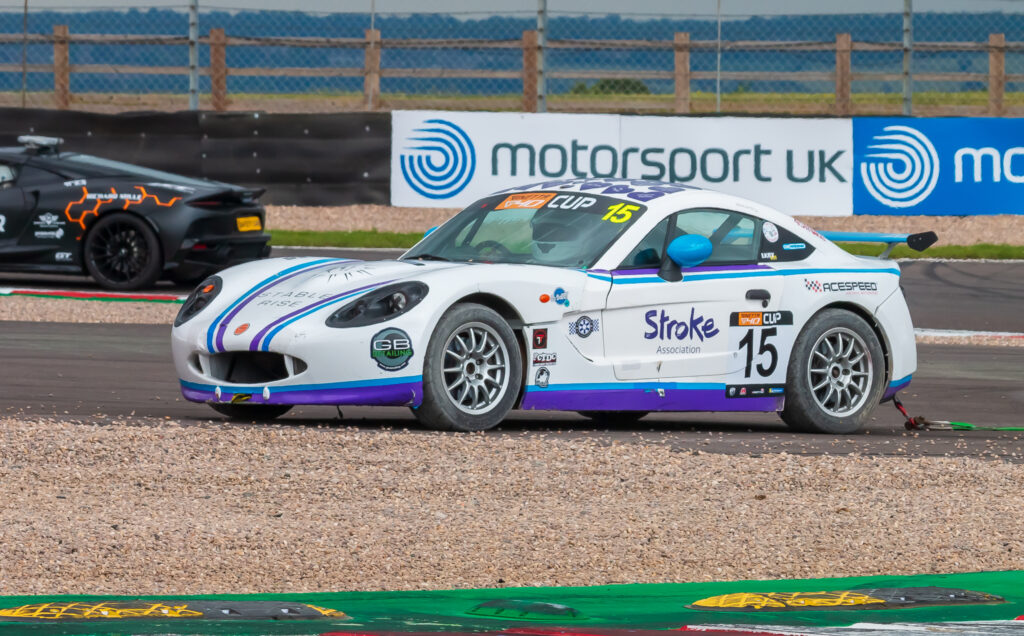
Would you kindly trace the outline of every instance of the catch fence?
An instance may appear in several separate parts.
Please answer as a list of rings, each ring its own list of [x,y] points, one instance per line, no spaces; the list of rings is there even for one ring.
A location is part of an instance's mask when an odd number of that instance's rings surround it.
[[[205,7],[151,7],[145,10],[108,8],[26,11],[0,6],[0,105],[110,112],[199,108],[218,111],[331,112],[423,109],[646,113],[724,113],[826,115],[1024,115],[1024,31],[1020,12],[904,12],[907,2],[886,0],[891,12],[806,15],[721,13],[718,6],[748,9],[761,3],[726,0],[694,15],[654,13],[617,14],[576,12],[552,0],[541,15],[533,2],[510,11],[468,14],[225,10]]]

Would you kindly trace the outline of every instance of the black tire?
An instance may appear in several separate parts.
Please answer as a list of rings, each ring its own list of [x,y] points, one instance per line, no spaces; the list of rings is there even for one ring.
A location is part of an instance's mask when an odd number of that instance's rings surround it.
[[[597,423],[606,424],[632,424],[637,422],[650,413],[645,411],[578,411],[579,414],[592,420]]]
[[[243,421],[265,421],[277,418],[291,410],[292,405],[278,404],[218,403],[210,403],[211,408],[232,420]]]
[[[160,246],[156,235],[147,222],[130,214],[114,213],[103,215],[91,228],[83,246],[85,267],[92,278],[101,286],[108,289],[124,291],[135,290],[153,285],[161,274],[163,262]]]
[[[832,434],[849,434],[858,432],[866,425],[873,410],[881,399],[886,375],[886,362],[881,345],[875,332],[865,320],[851,312],[837,309],[825,309],[811,318],[797,338],[788,364],[785,408],[780,414],[786,424],[797,431]]]
[[[423,404],[412,411],[424,426],[437,430],[476,431],[488,430],[499,424],[509,412],[518,396],[522,383],[522,359],[519,344],[511,328],[498,313],[482,305],[466,303],[453,306],[442,316],[429,341],[424,359],[423,382]],[[493,349],[489,357],[483,354]]]

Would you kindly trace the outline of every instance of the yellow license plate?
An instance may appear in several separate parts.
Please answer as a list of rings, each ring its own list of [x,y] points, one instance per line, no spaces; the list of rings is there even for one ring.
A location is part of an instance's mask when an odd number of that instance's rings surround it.
[[[245,217],[237,217],[236,220],[238,231],[243,232],[263,230],[260,218],[257,216],[247,216]]]

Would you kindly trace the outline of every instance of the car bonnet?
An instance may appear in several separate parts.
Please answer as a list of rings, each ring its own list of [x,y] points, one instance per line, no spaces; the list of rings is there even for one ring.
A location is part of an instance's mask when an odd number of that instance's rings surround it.
[[[325,259],[305,262],[280,271],[276,274],[255,284],[239,295],[214,318],[207,329],[207,347],[210,352],[245,349],[256,351],[263,347],[282,329],[315,313],[326,316],[329,310],[335,310],[356,297],[390,283],[405,279],[415,279],[417,275],[458,265],[450,263],[387,261],[346,261],[334,259]]]

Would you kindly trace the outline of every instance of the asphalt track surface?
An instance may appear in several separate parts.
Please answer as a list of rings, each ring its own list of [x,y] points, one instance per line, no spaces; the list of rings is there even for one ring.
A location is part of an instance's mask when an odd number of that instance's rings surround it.
[[[180,395],[169,352],[169,326],[0,322],[0,414],[55,417],[103,423],[135,416],[194,422],[222,419],[207,406],[186,402]],[[905,456],[981,456],[1024,462],[1024,431],[906,432],[895,409],[887,403],[878,408],[866,434],[841,437],[791,433],[774,414],[652,414],[638,424],[595,428],[590,421],[571,413],[515,412],[495,431],[514,434],[544,434],[568,437],[599,435],[613,439],[667,443],[677,450],[734,453],[849,454]],[[919,368],[910,389],[901,394],[911,414],[939,420],[966,421],[979,426],[1024,426],[1024,348],[919,345]],[[1024,332],[1024,263],[903,262],[903,281],[916,327]],[[386,428],[420,430],[407,408],[344,407],[342,420],[334,407],[297,407],[278,422],[287,425],[354,426],[371,430]],[[0,274],[0,286],[94,290],[96,286],[82,277],[46,277]],[[331,255],[365,259],[394,258],[394,250],[301,250],[276,250],[275,255]],[[184,294],[190,290],[162,283],[152,291]]]
[[[223,419],[206,405],[190,403],[181,398],[170,355],[169,326],[6,322],[0,324],[0,413],[104,423],[131,417],[168,418],[186,423]],[[590,421],[572,413],[514,412],[496,431],[515,434],[546,434],[567,437],[598,435],[624,441],[664,442],[679,450],[736,453],[850,454],[906,456],[937,455],[966,455],[1024,461],[1024,432],[948,431],[906,432],[894,407],[881,404],[866,434],[840,437],[791,433],[774,414],[654,414],[634,425],[594,426]],[[909,390],[902,394],[910,413],[940,419],[999,426],[1024,425],[1024,348],[920,345],[920,367]],[[278,421],[286,425],[349,425],[376,431],[386,427],[421,431],[408,409],[387,407],[345,407],[340,421],[335,407],[297,407]]]

